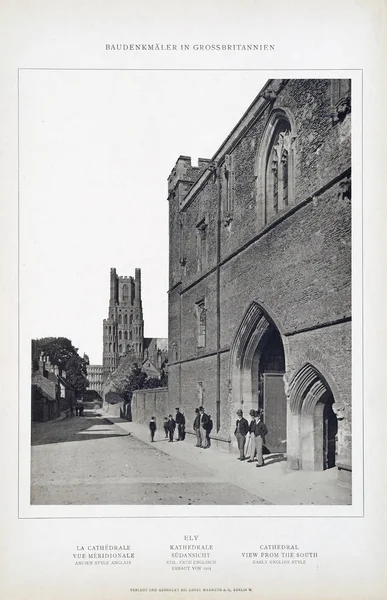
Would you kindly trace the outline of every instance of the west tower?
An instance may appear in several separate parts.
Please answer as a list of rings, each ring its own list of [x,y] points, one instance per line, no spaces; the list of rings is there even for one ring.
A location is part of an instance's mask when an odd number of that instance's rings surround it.
[[[117,368],[122,357],[130,352],[141,363],[144,350],[144,326],[141,293],[141,269],[135,268],[135,276],[118,276],[115,268],[110,269],[110,298],[107,319],[103,319],[103,381],[107,379],[108,375]]]

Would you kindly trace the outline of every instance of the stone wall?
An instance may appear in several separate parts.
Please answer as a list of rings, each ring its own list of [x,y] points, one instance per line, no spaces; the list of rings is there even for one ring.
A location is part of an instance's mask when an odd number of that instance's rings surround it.
[[[231,440],[235,416],[235,390],[231,389],[231,350],[246,313],[253,302],[258,303],[280,332],[285,350],[286,374],[289,381],[305,363],[312,363],[332,389],[336,406],[343,406],[345,414],[339,425],[339,462],[347,468],[351,466],[351,204],[350,197],[351,137],[351,114],[347,112],[339,119],[332,119],[334,80],[275,80],[270,83],[276,94],[267,100],[260,96],[214,155],[215,169],[194,174],[200,177],[188,185],[182,176],[188,173],[191,162],[188,157],[180,157],[169,180],[170,265],[169,318],[169,385],[170,402],[185,411],[188,426],[196,406],[203,404],[214,420],[213,434]],[[275,130],[271,123],[276,115],[283,115],[291,127],[292,149],[292,183],[289,187],[289,202],[274,214],[267,212],[264,182],[266,170],[262,168],[266,142]],[[203,300],[206,308],[206,342],[204,348],[199,348],[197,342],[198,325],[196,304]],[[207,258],[198,269],[198,225],[204,219],[206,223]],[[226,192],[231,196],[231,209],[226,209]]]
[[[170,414],[175,414],[175,406],[170,406],[169,403],[168,388],[154,388],[156,389],[142,390],[134,391],[131,403],[132,421],[139,424],[148,425],[151,417],[154,416],[156,419],[157,428],[162,430],[164,418]]]

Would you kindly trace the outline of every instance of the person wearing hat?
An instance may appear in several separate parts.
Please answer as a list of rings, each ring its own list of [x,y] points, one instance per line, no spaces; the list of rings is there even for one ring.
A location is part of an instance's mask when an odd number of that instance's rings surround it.
[[[246,446],[246,450],[245,455],[249,457],[248,462],[253,462],[256,454],[255,439],[255,435],[256,420],[257,412],[252,408],[249,412],[251,419],[249,426],[248,440]]]
[[[169,442],[173,442],[173,439],[176,426],[176,423],[171,414],[169,416],[168,422]]]
[[[244,452],[244,448],[247,434],[249,430],[249,425],[247,421],[243,416],[243,412],[240,408],[237,412],[238,420],[237,418],[235,431],[234,433],[237,439],[238,447],[240,454],[237,460],[245,460]]]
[[[264,466],[263,453],[263,444],[265,435],[269,432],[266,426],[263,421],[262,411],[260,409],[257,415],[256,424],[254,432],[257,459],[257,463],[256,467],[260,467]]]
[[[149,423],[150,434],[151,438],[151,442],[154,442],[154,438],[156,430],[156,423],[155,418],[156,417],[152,416]]]

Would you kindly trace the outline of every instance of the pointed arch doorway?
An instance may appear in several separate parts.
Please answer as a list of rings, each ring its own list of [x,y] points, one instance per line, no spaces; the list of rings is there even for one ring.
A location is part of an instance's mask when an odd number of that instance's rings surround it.
[[[266,309],[256,302],[252,302],[240,325],[231,350],[230,367],[230,375],[232,399],[232,430],[234,425],[234,416],[238,408],[242,408],[247,419],[250,410],[262,409],[264,413],[264,419],[269,432],[265,440],[266,449],[271,453],[286,452],[287,402],[283,378],[285,371],[285,353],[283,339],[278,328]]]
[[[288,462],[292,468],[314,470],[319,471],[329,469],[336,465],[338,426],[337,416],[334,409],[336,405],[332,390],[326,379],[314,365],[307,363],[295,375],[289,386],[289,437]]]

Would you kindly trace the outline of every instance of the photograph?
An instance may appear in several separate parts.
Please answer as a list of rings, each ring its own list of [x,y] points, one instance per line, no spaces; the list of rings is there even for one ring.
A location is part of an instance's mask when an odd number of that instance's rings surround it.
[[[20,325],[24,373],[31,366],[21,411],[25,418],[30,406],[30,505],[81,505],[226,506],[352,506],[352,181],[351,78],[327,78],[317,70],[313,77],[276,78],[276,72],[195,70],[22,70],[19,83],[20,205]]]

